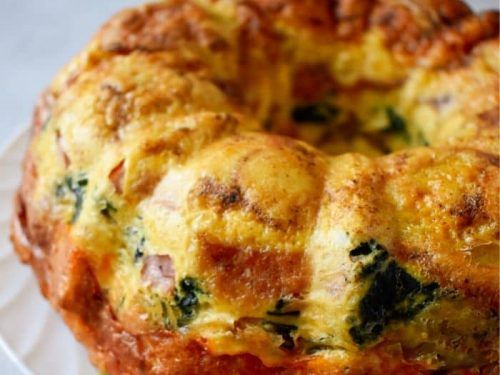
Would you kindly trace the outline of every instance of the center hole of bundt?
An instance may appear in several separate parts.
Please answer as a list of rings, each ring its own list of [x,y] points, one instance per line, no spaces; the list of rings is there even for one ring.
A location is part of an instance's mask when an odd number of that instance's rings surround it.
[[[328,74],[323,66],[306,66],[298,69],[292,82],[291,103],[271,108],[269,116],[265,121],[268,129],[274,129],[278,132],[304,141],[329,154],[340,154],[348,152],[357,152],[370,156],[378,156],[409,147],[428,146],[429,142],[422,131],[409,115],[409,111],[402,103],[401,95],[404,87],[401,83],[388,84],[358,83],[351,86],[340,85]]]
[[[387,99],[389,92],[370,90],[349,93],[343,92],[331,92],[319,101],[297,101],[290,110],[290,134],[294,137],[304,141],[316,147],[329,154],[335,155],[350,152],[356,152],[371,156],[377,156],[410,147],[429,145],[420,132],[415,133],[405,115],[396,102],[392,103]],[[352,101],[352,106],[348,102],[350,97]]]
[[[370,156],[378,156],[411,146],[414,144],[411,138],[407,122],[403,116],[393,106],[381,104],[378,108],[369,109],[373,112],[372,121],[378,121],[378,124],[370,123],[370,119],[365,121],[348,108],[335,105],[333,100],[327,98],[323,101],[315,103],[301,103],[294,106],[290,114],[292,127],[291,132],[294,137],[313,145],[325,152],[334,155],[349,152],[358,152]]]

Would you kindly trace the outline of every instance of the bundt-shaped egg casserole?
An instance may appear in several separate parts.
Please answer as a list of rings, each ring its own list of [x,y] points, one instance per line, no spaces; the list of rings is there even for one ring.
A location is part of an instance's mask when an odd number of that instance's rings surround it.
[[[477,374],[498,373],[499,233],[499,77],[498,12],[473,14],[463,2],[450,0],[168,0],[126,10],[111,19],[41,97],[34,114],[32,139],[24,164],[24,176],[15,203],[11,237],[22,261],[33,266],[43,293],[89,351],[94,364],[107,374],[419,374],[430,373]]]

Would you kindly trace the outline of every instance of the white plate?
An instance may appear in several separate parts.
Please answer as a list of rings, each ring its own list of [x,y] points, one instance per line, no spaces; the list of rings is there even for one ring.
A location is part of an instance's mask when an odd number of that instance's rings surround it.
[[[2,348],[13,363],[12,367],[18,367],[17,374],[58,375],[93,375],[98,373],[90,363],[83,347],[78,344],[62,320],[51,308],[41,295],[36,281],[29,267],[21,264],[14,253],[9,240],[9,221],[12,205],[12,198],[20,180],[21,162],[28,140],[28,131],[24,130],[0,155],[0,351]],[[14,371],[4,370],[0,365],[0,373],[4,374]]]

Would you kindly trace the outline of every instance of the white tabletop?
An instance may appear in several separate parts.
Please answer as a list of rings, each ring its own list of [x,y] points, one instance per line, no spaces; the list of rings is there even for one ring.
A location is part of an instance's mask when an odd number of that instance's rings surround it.
[[[0,24],[0,81],[1,85],[0,96],[0,150],[19,130],[22,125],[28,123],[38,94],[49,82],[58,69],[82,48],[100,24],[118,9],[142,2],[138,0],[15,0],[0,0],[0,13],[2,17]],[[0,375],[19,375],[11,363],[0,349]],[[499,8],[498,0],[473,0],[469,2],[477,9]]]

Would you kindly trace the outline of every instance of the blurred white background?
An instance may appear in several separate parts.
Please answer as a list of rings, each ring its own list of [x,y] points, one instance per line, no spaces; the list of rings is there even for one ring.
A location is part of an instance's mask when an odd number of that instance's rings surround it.
[[[81,50],[100,24],[121,8],[143,2],[140,0],[0,0],[0,13],[2,17],[0,27],[0,150],[28,123],[38,94],[49,82],[58,69],[80,50]],[[0,374],[4,375],[19,374],[0,349]],[[499,8],[499,0],[472,0],[468,2],[477,10],[489,8]]]
[[[0,24],[0,148],[15,135],[17,130],[29,121],[34,104],[40,91],[48,85],[55,73],[79,51],[83,48],[97,28],[113,14],[122,8],[144,2],[139,0],[0,0],[0,13],[2,17]]]

